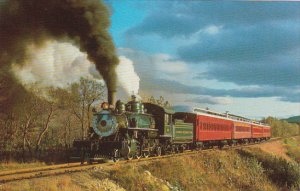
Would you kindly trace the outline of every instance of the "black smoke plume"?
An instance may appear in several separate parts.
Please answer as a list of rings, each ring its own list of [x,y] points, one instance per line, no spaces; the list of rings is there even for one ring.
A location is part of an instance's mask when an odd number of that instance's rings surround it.
[[[13,76],[11,70],[11,64],[17,64],[22,65],[28,58],[28,45],[42,46],[46,41],[50,40],[67,41],[76,45],[82,52],[86,52],[90,60],[95,64],[97,69],[105,81],[108,89],[108,95],[112,92],[116,91],[116,79],[115,68],[119,61],[115,53],[115,48],[108,30],[110,23],[110,13],[102,1],[98,0],[5,0],[0,2],[0,82],[0,105],[1,109],[7,108],[9,104],[15,102],[10,100],[16,95],[24,93],[24,89],[15,87],[19,87],[19,83]]]

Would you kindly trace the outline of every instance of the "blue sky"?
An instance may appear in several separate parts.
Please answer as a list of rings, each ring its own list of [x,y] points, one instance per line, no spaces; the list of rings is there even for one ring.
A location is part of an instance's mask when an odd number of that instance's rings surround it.
[[[226,111],[250,117],[274,116],[279,117],[285,117],[300,114],[300,2],[221,2],[191,1],[187,2],[175,1],[105,1],[112,11],[112,23],[110,31],[112,35],[119,54],[124,56],[133,61],[136,71],[140,78],[140,94],[145,96],[154,95],[162,95],[179,107],[207,107],[221,112]]]

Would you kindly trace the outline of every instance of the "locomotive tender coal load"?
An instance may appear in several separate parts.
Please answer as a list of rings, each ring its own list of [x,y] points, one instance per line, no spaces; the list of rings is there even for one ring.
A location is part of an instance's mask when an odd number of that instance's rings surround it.
[[[116,161],[122,158],[130,160],[134,158],[153,156],[159,156],[163,154],[183,152],[188,149],[195,149],[210,148],[214,146],[222,147],[226,145],[234,146],[233,145],[266,140],[271,137],[271,131],[270,126],[261,123],[255,122],[249,119],[227,113],[223,114],[204,109],[195,108],[193,112],[175,112],[169,105],[163,106],[151,103],[143,103],[137,100],[135,96],[132,96],[132,100],[125,104],[118,99],[113,109],[107,102],[102,103],[100,111],[94,113],[92,124],[90,128],[89,136],[84,140],[75,140],[73,145],[75,149],[76,158],[81,158],[81,162],[87,161],[90,162],[108,158]]]

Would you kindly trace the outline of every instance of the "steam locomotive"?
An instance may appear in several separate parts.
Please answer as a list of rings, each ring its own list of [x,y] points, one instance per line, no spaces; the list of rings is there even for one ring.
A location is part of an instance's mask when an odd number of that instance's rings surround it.
[[[176,112],[168,105],[163,106],[151,103],[143,103],[137,100],[135,96],[132,96],[132,100],[126,104],[119,100],[116,103],[114,109],[110,108],[110,104],[104,102],[101,106],[102,110],[94,113],[93,119],[88,138],[84,140],[74,140],[73,144],[76,158],[80,158],[82,163],[86,160],[90,162],[102,160],[104,158],[109,158],[116,161],[122,158],[129,160],[136,158],[154,156],[159,156],[168,153],[177,153],[189,149],[198,149],[207,148],[215,146],[222,147],[225,145],[233,145],[251,142],[267,140],[271,137],[271,129],[268,125],[255,122],[245,118],[227,113],[223,114],[203,109],[195,109],[194,112]]]
[[[79,154],[82,162],[86,159],[89,162],[100,160],[104,158],[110,158],[116,161],[122,158],[130,160],[134,158],[147,157],[151,155],[159,156],[168,152],[175,152],[182,151],[192,146],[193,140],[193,123],[184,123],[184,121],[180,119],[173,119],[174,110],[169,107],[164,107],[151,103],[142,103],[133,96],[131,101],[126,104],[119,100],[116,103],[115,109],[109,108],[109,103],[103,103],[101,106],[102,110],[94,113],[92,125],[89,134],[88,139],[84,140],[74,140],[73,145],[75,149],[75,153]]]

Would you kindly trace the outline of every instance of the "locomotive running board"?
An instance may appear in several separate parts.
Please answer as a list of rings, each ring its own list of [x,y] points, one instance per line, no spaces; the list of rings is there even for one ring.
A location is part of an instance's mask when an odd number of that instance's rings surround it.
[[[172,138],[171,137],[173,136],[169,135],[160,135],[160,137]]]
[[[134,128],[130,127],[126,129],[133,130],[140,130],[153,131],[159,131],[157,129],[153,129],[143,128]]]

